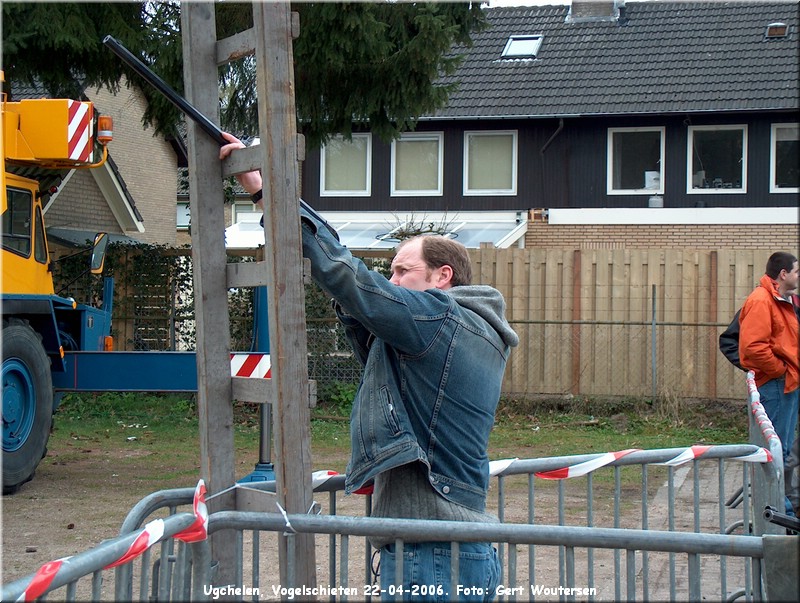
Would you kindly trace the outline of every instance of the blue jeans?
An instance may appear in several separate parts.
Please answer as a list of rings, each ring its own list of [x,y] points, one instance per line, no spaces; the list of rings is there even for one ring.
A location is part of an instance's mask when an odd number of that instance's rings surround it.
[[[393,601],[398,600],[420,602],[458,601],[487,602],[494,599],[500,576],[500,566],[496,551],[489,543],[464,542],[459,544],[459,575],[457,581],[451,585],[451,551],[449,542],[405,543],[403,554],[403,570],[402,595],[399,591],[395,573],[395,545],[384,546],[380,551],[380,574],[381,600]]]
[[[785,379],[780,378],[768,381],[758,388],[761,403],[775,430],[782,445],[785,469],[790,455],[792,446],[795,438],[798,421],[798,405],[800,401],[800,388],[788,393],[784,393]],[[792,514],[791,505],[787,497],[786,502],[786,509],[788,514]],[[784,470],[785,479],[791,479],[791,473]]]

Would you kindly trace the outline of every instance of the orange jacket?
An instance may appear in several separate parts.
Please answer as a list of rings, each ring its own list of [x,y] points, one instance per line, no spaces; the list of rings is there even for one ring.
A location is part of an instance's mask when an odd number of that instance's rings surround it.
[[[791,392],[800,385],[799,346],[800,333],[797,316],[792,303],[780,297],[777,291],[777,285],[769,276],[763,275],[759,285],[747,298],[740,312],[740,333],[739,348],[742,366],[755,372],[756,385],[760,386],[767,381],[785,376],[785,393]]]

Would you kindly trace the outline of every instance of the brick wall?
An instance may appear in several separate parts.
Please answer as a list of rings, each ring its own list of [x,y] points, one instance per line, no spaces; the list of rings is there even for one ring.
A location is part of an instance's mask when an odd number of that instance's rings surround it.
[[[529,223],[525,243],[526,248],[575,249],[622,249],[666,248],[719,249],[786,250],[796,253],[800,236],[800,229],[798,225],[638,225],[551,225],[546,222],[534,219]]]
[[[51,227],[61,227],[79,230],[91,230],[102,231],[115,234],[123,234],[122,230],[91,174],[88,170],[76,170],[68,181],[62,186],[58,195],[47,209],[45,216],[46,226]]]
[[[103,88],[99,91],[86,90],[99,112],[111,115],[114,121],[114,139],[109,148],[111,153],[143,219],[145,232],[132,231],[125,234],[144,242],[173,246],[176,242],[177,161],[171,145],[161,136],[156,136],[152,127],[144,129],[141,120],[146,104],[139,90],[134,87],[128,88],[124,80],[116,97]]]

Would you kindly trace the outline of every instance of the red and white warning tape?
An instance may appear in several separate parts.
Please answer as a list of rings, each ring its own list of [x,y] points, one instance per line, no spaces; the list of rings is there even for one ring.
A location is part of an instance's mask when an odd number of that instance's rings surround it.
[[[775,431],[771,421],[760,403],[760,395],[755,380],[755,375],[753,371],[748,371],[746,381],[749,397],[751,412],[757,425],[768,444],[771,444],[772,440],[780,441],[779,437]]]
[[[581,476],[613,462],[639,449],[629,449],[621,451],[606,453],[596,458],[571,466],[549,471],[535,473],[536,476],[545,479],[563,479]]]
[[[312,489],[315,489],[328,481],[331,477],[340,475],[338,472],[330,470],[320,470],[312,473]],[[374,484],[371,482],[352,492],[355,494],[368,495],[372,494],[374,490]]]
[[[47,589],[57,574],[62,565],[62,563],[71,557],[66,557],[61,559],[49,562],[43,565],[35,575],[31,582],[22,594],[17,598],[17,602],[31,601],[40,597]]]
[[[140,555],[163,538],[164,530],[164,519],[156,519],[145,525],[127,550],[120,558],[108,565],[103,569],[109,569],[131,561]],[[187,543],[202,541],[207,538],[208,514],[205,500],[206,490],[204,482],[200,480],[195,490],[193,501],[193,511],[196,518],[192,525],[173,536]],[[32,601],[42,596],[47,590],[63,564],[71,557],[66,557],[61,559],[44,564],[36,573],[28,586],[18,598],[17,602]]]
[[[601,467],[605,466],[639,449],[629,449],[621,451],[606,453],[588,461],[550,471],[534,473],[537,477],[545,479],[562,479],[582,476]],[[653,463],[657,465],[677,466],[701,457],[715,446],[705,445],[696,445],[687,448],[670,460],[660,463]],[[750,454],[726,459],[747,462],[763,463],[772,461],[772,454],[766,448],[760,448]]]

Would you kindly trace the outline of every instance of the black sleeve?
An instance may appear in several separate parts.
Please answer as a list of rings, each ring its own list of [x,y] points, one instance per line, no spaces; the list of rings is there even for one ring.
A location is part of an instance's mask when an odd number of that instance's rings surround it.
[[[732,321],[725,331],[719,337],[719,349],[728,360],[738,368],[742,370],[747,370],[741,367],[738,348],[739,346],[739,317],[740,311],[737,311]]]

